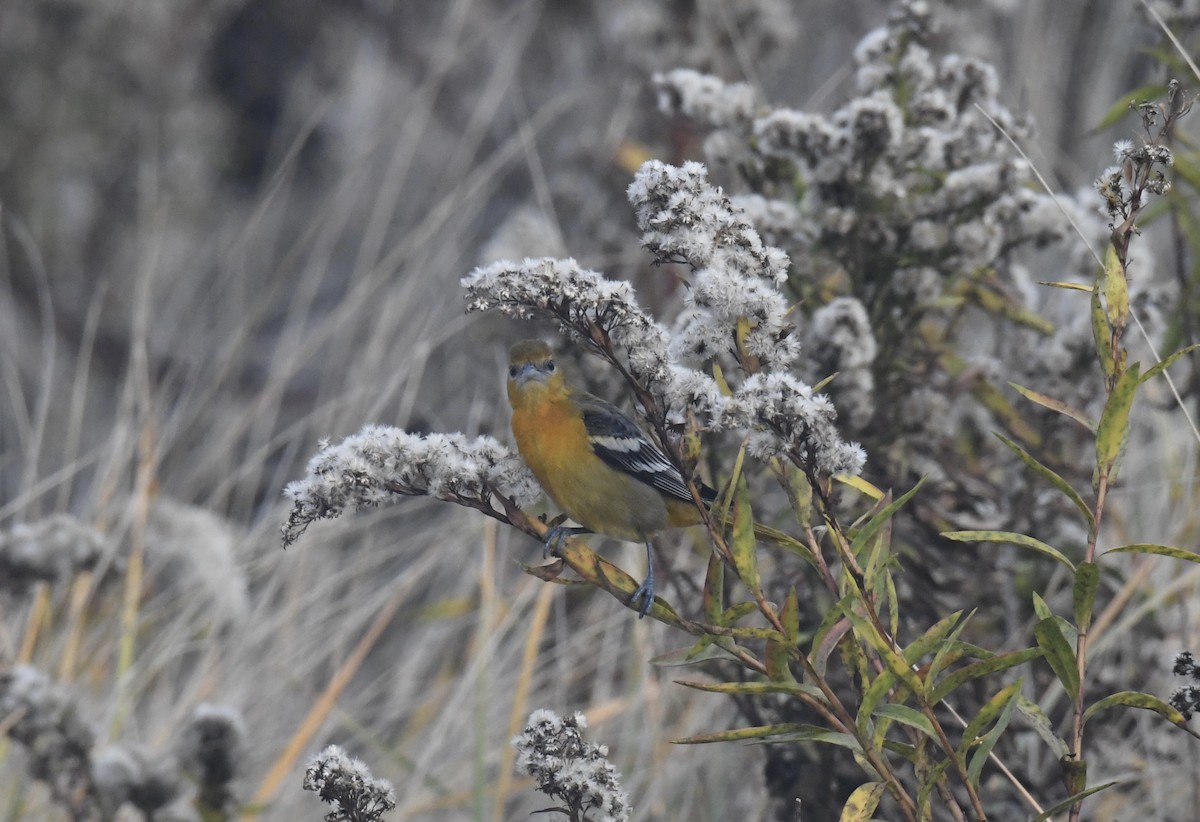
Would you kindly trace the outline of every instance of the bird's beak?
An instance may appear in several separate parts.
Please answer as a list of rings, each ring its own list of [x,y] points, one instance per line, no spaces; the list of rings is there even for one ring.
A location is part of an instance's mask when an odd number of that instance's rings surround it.
[[[510,379],[518,385],[523,385],[531,381],[544,382],[548,375],[543,371],[537,368],[534,363],[524,363],[518,367],[517,373]]]

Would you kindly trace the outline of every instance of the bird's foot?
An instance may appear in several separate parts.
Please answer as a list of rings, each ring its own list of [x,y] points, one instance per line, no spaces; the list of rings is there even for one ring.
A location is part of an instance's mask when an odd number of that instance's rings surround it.
[[[563,541],[569,537],[592,532],[587,529],[580,527],[570,527],[558,525],[548,529],[543,539],[544,549],[544,559],[553,556],[561,556],[561,549]]]
[[[651,574],[637,587],[628,600],[629,604],[637,609],[639,614],[639,619],[644,618],[649,612],[653,606],[655,593],[653,577]]]

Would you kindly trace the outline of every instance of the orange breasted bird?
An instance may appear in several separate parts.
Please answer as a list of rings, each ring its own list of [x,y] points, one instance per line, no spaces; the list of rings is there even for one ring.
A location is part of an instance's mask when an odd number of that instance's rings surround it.
[[[686,482],[673,464],[626,413],[609,402],[568,386],[549,346],[540,340],[519,341],[510,349],[507,391],[512,410],[512,429],[520,454],[552,501],[583,528],[552,527],[544,538],[548,549],[557,549],[567,535],[598,533],[622,540],[645,543],[647,555],[647,575],[629,600],[644,618],[655,600],[651,538],[666,528],[691,526],[703,522]],[[717,496],[713,488],[699,487],[703,501],[710,502]]]

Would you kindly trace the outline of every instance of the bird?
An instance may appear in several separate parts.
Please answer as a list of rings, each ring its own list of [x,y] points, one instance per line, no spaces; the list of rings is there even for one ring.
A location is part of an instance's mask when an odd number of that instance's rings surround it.
[[[651,609],[655,593],[651,539],[664,529],[697,525],[704,520],[678,467],[652,442],[630,416],[612,403],[572,387],[566,380],[549,345],[540,340],[525,340],[515,343],[509,351],[507,394],[512,410],[511,430],[521,457],[548,496],[566,515],[583,527],[552,526],[545,535],[546,550],[557,550],[565,537],[593,532],[621,540],[645,543],[647,559],[647,575],[628,600],[643,619]],[[705,504],[716,500],[717,491],[702,484],[697,487]]]

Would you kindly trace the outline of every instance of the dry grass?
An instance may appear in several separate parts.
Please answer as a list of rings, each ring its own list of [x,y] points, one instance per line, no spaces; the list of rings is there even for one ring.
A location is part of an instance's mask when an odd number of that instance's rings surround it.
[[[529,331],[462,313],[458,279],[476,263],[478,249],[517,206],[536,203],[582,261],[649,281],[620,193],[629,175],[613,161],[622,140],[638,139],[672,152],[642,93],[642,79],[601,34],[608,4],[453,2],[414,12],[399,1],[348,12],[314,1],[295,14],[319,17],[318,59],[290,77],[267,176],[249,190],[221,178],[233,116],[201,77],[220,14],[163,10],[154,23],[136,23],[128,3],[80,13],[84,29],[66,32],[43,20],[39,43],[96,80],[111,112],[69,116],[50,106],[42,120],[17,118],[0,133],[0,218],[0,529],[67,511],[104,531],[117,559],[71,581],[0,599],[0,668],[25,660],[67,683],[101,741],[132,740],[165,752],[189,710],[201,701],[231,704],[245,715],[249,752],[237,785],[249,818],[316,818],[323,810],[299,788],[305,757],[336,741],[396,785],[400,820],[520,819],[544,804],[513,771],[509,740],[534,707],[588,713],[592,739],[609,744],[640,819],[764,819],[760,753],[752,747],[675,748],[669,741],[736,722],[729,703],[672,685],[673,672],[646,662],[685,640],[636,619],[605,596],[538,583],[515,565],[538,558],[540,547],[467,511],[422,500],[313,528],[293,550],[281,551],[282,486],[299,475],[318,438],[347,435],[368,422],[505,437],[506,423],[498,363],[506,341]],[[1066,40],[1084,9],[1020,11],[995,44],[1014,96],[1027,94],[1048,138],[1039,147],[1071,185],[1085,184],[1108,147],[1066,155],[1142,64],[1120,3],[1094,12],[1097,41]],[[1176,430],[1161,430],[1117,501],[1130,540],[1195,543],[1194,453],[1175,447]],[[1113,666],[1142,663],[1131,651],[1152,622],[1167,651],[1194,639],[1196,575],[1131,560],[1126,607],[1099,617],[1096,654],[1114,645]],[[876,3],[818,3],[789,53],[756,71],[771,95],[803,104],[846,67],[848,49],[880,12]],[[20,749],[0,747],[0,813],[10,819],[59,819],[43,789],[26,781]],[[51,77],[51,91],[85,101],[91,86],[23,53],[22,82]],[[1196,757],[1151,722],[1133,742],[1147,762]],[[142,40],[152,53],[132,56],[136,92],[110,81],[108,56]],[[39,11],[0,10],[0,49]],[[1167,819],[1152,807],[1129,805],[1119,813]],[[700,561],[679,561],[675,573],[699,575]],[[637,553],[607,552],[634,566]],[[1150,764],[1136,778],[1161,779]]]

